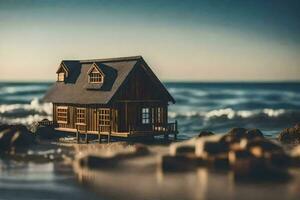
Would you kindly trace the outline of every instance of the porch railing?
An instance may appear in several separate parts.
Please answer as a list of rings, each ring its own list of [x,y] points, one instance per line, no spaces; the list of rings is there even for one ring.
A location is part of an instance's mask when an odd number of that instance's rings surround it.
[[[177,121],[173,122],[175,123],[157,123],[153,124],[137,125],[130,125],[129,127],[129,131],[130,133],[142,131],[148,131],[156,133],[176,133],[178,132],[178,128]]]
[[[38,125],[49,126],[55,125],[55,123],[54,122],[47,119],[43,119],[43,120],[38,122]]]

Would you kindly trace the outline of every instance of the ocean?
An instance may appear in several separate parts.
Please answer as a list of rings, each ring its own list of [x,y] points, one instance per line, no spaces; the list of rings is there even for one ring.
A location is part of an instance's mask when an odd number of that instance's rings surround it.
[[[40,163],[28,162],[19,162],[7,159],[0,159],[0,199],[39,199],[119,199],[117,198],[106,198],[105,194],[110,191],[109,195],[115,196],[115,189],[121,190],[125,200],[128,194],[132,194],[132,189],[138,187],[138,191],[144,192],[145,199],[178,199],[178,194],[188,199],[299,199],[299,190],[293,190],[299,186],[300,180],[298,175],[290,181],[266,184],[248,183],[236,183],[230,173],[216,173],[202,168],[195,172],[172,174],[162,174],[159,170],[138,176],[133,169],[134,179],[126,172],[114,173],[91,170],[91,174],[85,174],[92,180],[99,180],[103,187],[92,187],[92,185],[82,183],[80,178],[75,175],[71,166],[66,166],[59,162]],[[178,121],[180,133],[178,137],[182,139],[192,138],[202,130],[208,130],[218,133],[226,132],[233,127],[260,128],[266,136],[274,137],[284,128],[289,127],[300,121],[300,83],[183,83],[169,82],[164,84],[176,100],[176,104],[169,107],[169,121]],[[51,83],[1,82],[0,86],[0,123],[21,124],[29,125],[45,118],[51,119],[52,104],[40,102]],[[36,154],[44,154],[48,152],[58,150],[55,148],[50,150],[36,149]],[[148,194],[157,195],[161,198],[146,198]],[[106,187],[106,180],[117,187]],[[135,186],[128,184],[128,180],[134,180]],[[94,178],[99,174],[108,179]],[[173,197],[168,198],[168,194]]]
[[[300,122],[300,83],[283,83],[279,82],[269,83],[221,82],[216,83],[192,82],[187,83],[181,82],[166,82],[165,85],[171,94],[176,99],[176,104],[169,106],[169,122],[177,120],[179,125],[179,138],[186,139],[198,134],[202,130],[209,130],[218,133],[226,132],[233,127],[258,128],[265,134],[270,136],[274,136],[284,128],[293,126],[295,123]],[[29,125],[36,121],[46,118],[51,119],[52,111],[52,104],[40,102],[43,96],[52,83],[46,82],[0,82],[0,123],[7,123],[14,124],[19,123]]]

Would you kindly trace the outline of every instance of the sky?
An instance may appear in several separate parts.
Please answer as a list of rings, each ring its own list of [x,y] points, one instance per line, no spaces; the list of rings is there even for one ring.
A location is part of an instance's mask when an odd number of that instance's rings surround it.
[[[0,81],[53,81],[57,78],[55,73],[62,59],[90,59],[142,55],[146,61],[161,80],[166,81],[300,81],[300,1],[296,0],[204,0],[200,1],[186,0],[153,0],[149,1],[135,0],[96,0],[86,1],[24,0],[20,1],[12,0],[0,0]]]

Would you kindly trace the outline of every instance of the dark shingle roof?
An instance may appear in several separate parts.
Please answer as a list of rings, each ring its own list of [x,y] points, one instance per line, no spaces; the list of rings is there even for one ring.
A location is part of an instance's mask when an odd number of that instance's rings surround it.
[[[85,60],[66,60],[62,61],[69,71],[69,77],[63,82],[55,82],[46,94],[43,100],[47,102],[62,103],[87,104],[107,104],[112,98],[122,84],[139,61],[143,61],[143,58],[140,56],[136,56],[132,57],[112,58],[105,59]],[[92,84],[88,83],[88,72],[95,62],[105,76],[104,84]],[[170,100],[174,102],[174,100],[164,87],[164,89],[170,97]]]

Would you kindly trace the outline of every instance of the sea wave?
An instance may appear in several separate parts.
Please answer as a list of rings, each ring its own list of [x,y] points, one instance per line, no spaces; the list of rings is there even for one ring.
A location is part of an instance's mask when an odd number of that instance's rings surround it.
[[[169,118],[173,119],[176,118],[190,118],[199,117],[203,118],[207,120],[214,118],[218,118],[222,117],[222,118],[226,117],[227,119],[240,118],[249,118],[255,116],[264,115],[267,117],[279,117],[282,115],[293,112],[297,112],[297,111],[292,110],[280,109],[271,109],[267,108],[259,110],[235,110],[231,108],[225,108],[223,109],[219,109],[213,110],[206,112],[200,111],[196,111],[176,112],[169,112]],[[298,112],[300,115],[300,109]]]
[[[4,104],[0,105],[0,122],[4,123],[17,124],[19,123],[28,125],[36,121],[39,121],[45,118],[50,119],[51,119],[52,111],[52,104],[50,103],[41,103],[38,98],[34,98],[29,104]]]

